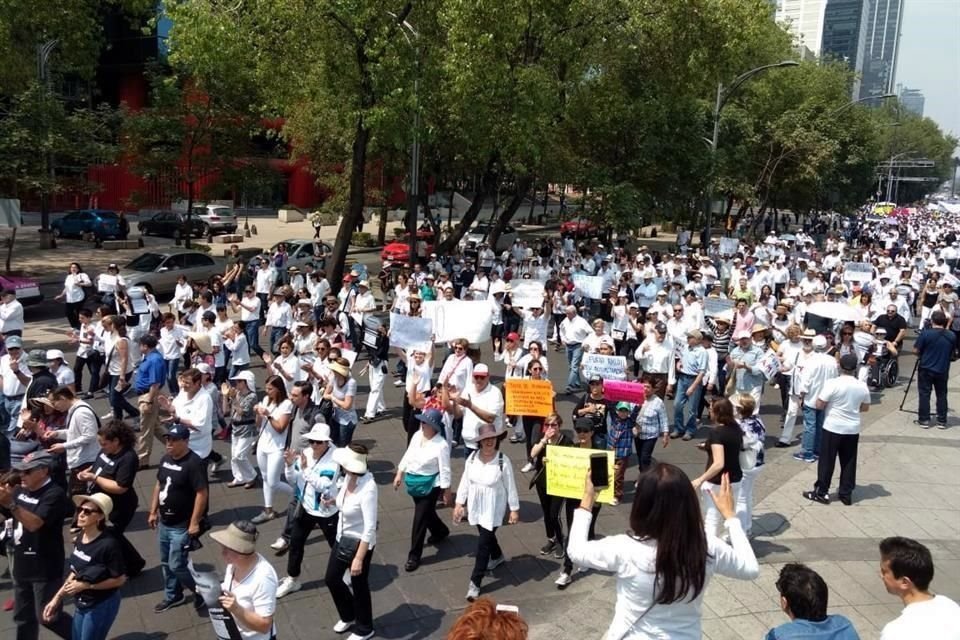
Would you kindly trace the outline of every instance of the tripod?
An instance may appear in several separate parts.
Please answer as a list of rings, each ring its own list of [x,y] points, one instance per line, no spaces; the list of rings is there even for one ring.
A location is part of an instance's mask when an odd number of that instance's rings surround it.
[[[904,411],[904,405],[911,386],[918,371],[920,358],[918,356],[915,362],[915,365],[905,389],[904,394],[899,407],[899,411]],[[906,411],[910,413],[916,413],[912,411],[908,410]]]

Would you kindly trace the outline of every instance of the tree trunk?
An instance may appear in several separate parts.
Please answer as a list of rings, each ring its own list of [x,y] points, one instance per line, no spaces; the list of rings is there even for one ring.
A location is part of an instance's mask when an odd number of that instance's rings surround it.
[[[380,218],[378,226],[377,244],[383,246],[386,242],[386,236],[387,218],[388,208],[385,202],[381,210]]]
[[[5,264],[5,271],[9,274],[11,267],[11,260],[16,238],[17,232],[18,227],[14,226],[12,229],[12,231],[8,247]]]
[[[370,131],[365,123],[362,115],[357,119],[352,150],[349,184],[349,195],[348,208],[341,222],[337,233],[333,250],[332,260],[328,262],[328,277],[334,293],[339,292],[345,267],[345,261],[352,233],[363,212],[365,184],[366,154],[370,136]]]
[[[489,193],[494,190],[497,176],[495,170],[497,160],[496,156],[491,156],[488,161],[485,172],[475,193],[474,199],[458,225],[451,231],[450,235],[437,246],[435,250],[438,255],[450,254],[477,218]]]
[[[488,243],[495,253],[497,252],[496,246],[500,236],[515,214],[533,183],[534,178],[532,174],[521,176],[517,181],[517,187],[516,192],[507,206],[503,209],[495,220],[488,238]]]

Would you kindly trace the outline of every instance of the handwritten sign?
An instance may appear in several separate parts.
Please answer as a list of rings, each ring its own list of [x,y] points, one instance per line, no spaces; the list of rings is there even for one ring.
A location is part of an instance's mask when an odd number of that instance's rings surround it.
[[[529,308],[542,307],[544,303],[544,289],[543,282],[532,280],[521,280],[511,282],[511,288],[510,299],[514,307]]]
[[[781,363],[779,358],[776,353],[771,350],[766,352],[757,364],[758,367],[768,381],[772,381],[781,370]]]
[[[719,245],[719,254],[728,256],[736,254],[739,246],[739,240],[735,238],[720,238]]]
[[[582,362],[583,372],[588,379],[597,376],[605,379],[618,380],[625,380],[627,376],[626,373],[626,358],[623,356],[613,356],[592,353],[588,354],[584,354]]]
[[[511,378],[505,381],[506,396],[505,401],[505,413],[509,415],[515,415],[546,417],[554,412],[553,402],[554,394],[551,381],[545,380],[534,380]]]
[[[604,453],[607,457],[608,474],[610,479],[610,485],[598,493],[597,502],[609,504],[613,502],[613,484],[614,452],[583,448],[548,445],[546,455],[547,491],[548,495],[577,499],[581,498],[584,493],[585,478],[590,468],[590,454]]]
[[[603,385],[605,399],[612,402],[620,401],[624,401],[636,404],[643,404],[645,397],[645,393],[644,386],[640,383],[615,380],[604,380]]]
[[[704,298],[704,314],[707,316],[714,317],[720,315],[725,312],[732,310],[735,306],[736,301],[728,298],[717,298],[707,296],[709,297]]]
[[[603,297],[603,278],[599,276],[591,276],[583,274],[573,274],[572,279],[577,291],[578,291],[582,297],[599,300]]]
[[[420,346],[431,341],[433,334],[433,320],[429,318],[412,317],[395,313],[390,313],[390,331],[389,340],[391,346],[403,349]]]

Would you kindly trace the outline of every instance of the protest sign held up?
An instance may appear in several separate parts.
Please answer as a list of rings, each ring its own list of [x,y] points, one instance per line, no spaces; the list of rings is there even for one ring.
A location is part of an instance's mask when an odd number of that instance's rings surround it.
[[[402,349],[413,347],[420,347],[431,342],[433,333],[433,319],[415,317],[394,313],[390,313],[390,346]]]
[[[623,401],[635,404],[643,404],[645,397],[645,391],[642,383],[614,380],[604,380],[603,385],[605,399],[611,402]]]
[[[553,400],[554,394],[551,381],[545,380],[533,380],[512,378],[505,381],[505,413],[509,415],[516,415],[546,417],[554,412]]]
[[[626,369],[627,365],[625,356],[612,356],[590,353],[583,356],[583,367],[584,373],[587,378],[598,376],[605,379],[616,380],[625,380],[627,376]]]
[[[606,453],[608,462],[608,474],[611,480],[610,485],[600,491],[597,497],[598,502],[611,504],[613,499],[614,452],[582,448],[548,445],[546,456],[549,462],[546,466],[547,478],[547,494],[554,496],[578,499],[583,496],[585,478],[590,468],[590,454]]]

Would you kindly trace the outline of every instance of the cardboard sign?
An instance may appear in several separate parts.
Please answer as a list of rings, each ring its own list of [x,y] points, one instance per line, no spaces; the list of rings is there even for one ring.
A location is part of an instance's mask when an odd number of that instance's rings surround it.
[[[645,397],[645,392],[643,383],[613,380],[604,380],[603,385],[605,399],[612,402],[623,401],[629,402],[635,404],[643,404]]]
[[[492,323],[490,303],[486,301],[471,301],[452,300],[448,301],[431,301],[422,303],[423,316],[433,320],[433,332],[437,343],[449,342],[458,338],[462,338],[473,344],[479,344],[489,342]]]
[[[627,376],[626,371],[627,364],[625,356],[613,356],[590,353],[591,354],[584,354],[582,362],[584,375],[589,379],[595,376],[598,376],[604,379],[617,380],[625,380]]]
[[[544,289],[543,282],[535,280],[522,280],[518,281],[514,280],[511,284],[510,300],[514,307],[528,308],[533,308],[542,307],[544,303]]]
[[[591,276],[583,274],[574,274],[572,277],[573,282],[580,295],[586,298],[598,300],[603,297],[603,278],[599,276]]]
[[[514,378],[510,378],[505,381],[505,414],[512,415],[547,417],[555,411],[553,403],[554,395],[552,384],[549,380],[533,380]]]
[[[730,256],[736,254],[739,246],[739,240],[735,238],[728,238],[724,237],[719,239],[719,254]]]
[[[613,500],[613,486],[614,452],[574,447],[548,445],[546,456],[547,491],[548,495],[575,499],[579,499],[583,496],[586,476],[590,468],[590,455],[600,453],[606,454],[608,462],[608,473],[610,480],[609,486],[599,492],[597,498],[598,502],[611,504]]]
[[[727,298],[722,298],[706,297],[704,300],[704,314],[707,316],[714,317],[719,315],[734,308],[736,304],[736,300]]]
[[[433,320],[429,318],[412,317],[395,313],[390,313],[390,331],[389,338],[390,346],[404,349],[420,346],[431,341],[433,334]]]

